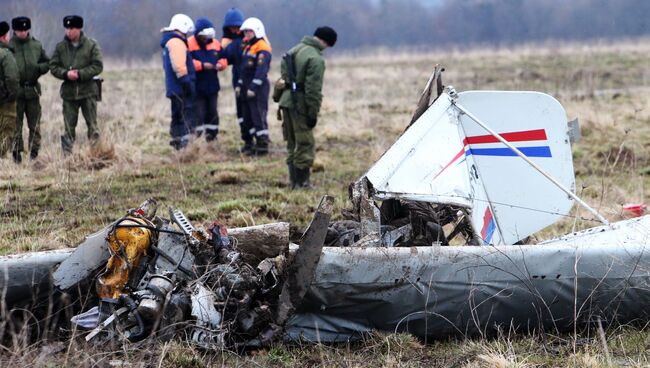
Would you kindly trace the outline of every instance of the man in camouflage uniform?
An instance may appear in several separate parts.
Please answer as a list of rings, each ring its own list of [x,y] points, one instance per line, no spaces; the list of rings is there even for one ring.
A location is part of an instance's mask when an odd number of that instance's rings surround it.
[[[41,107],[39,97],[41,93],[41,89],[38,78],[49,71],[49,60],[41,43],[30,35],[31,23],[30,19],[26,17],[18,17],[11,20],[14,34],[10,41],[10,47],[14,53],[20,77],[20,86],[17,100],[15,141],[14,139],[13,157],[16,163],[21,163],[24,144],[22,135],[23,127],[23,117],[26,116],[29,133],[28,146],[30,150],[30,159],[35,159],[38,155],[41,139],[40,129]]]
[[[313,37],[305,36],[299,44],[291,49],[283,59],[281,65],[281,74],[285,87],[279,99],[279,104],[282,111],[283,125],[283,135],[287,143],[288,154],[287,161],[291,188],[310,188],[310,173],[315,155],[315,144],[312,130],[316,125],[322,99],[322,89],[325,66],[322,52],[325,48],[334,46],[337,39],[337,33],[330,27],[319,27],[315,32]],[[286,57],[291,57],[293,62],[296,89],[292,92]]]
[[[0,23],[0,159],[6,154],[12,146],[16,120],[16,97],[18,93],[19,81],[19,74],[13,54],[8,47],[9,41],[9,24],[4,21]]]
[[[65,38],[56,47],[49,64],[51,73],[57,78],[63,80],[60,91],[60,95],[63,100],[63,111],[65,127],[64,135],[60,137],[63,151],[66,155],[71,153],[75,139],[75,132],[80,108],[88,128],[87,137],[94,145],[99,139],[100,134],[96,119],[97,111],[97,99],[99,95],[99,88],[94,78],[102,72],[103,68],[102,54],[98,42],[88,37],[83,33],[83,18],[76,15],[69,15],[62,20],[65,30]]]

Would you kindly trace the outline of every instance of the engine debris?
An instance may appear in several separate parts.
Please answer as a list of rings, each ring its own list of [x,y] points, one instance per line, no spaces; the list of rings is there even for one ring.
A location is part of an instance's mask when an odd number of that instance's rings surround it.
[[[293,287],[284,284],[289,247],[289,226],[285,223],[258,226],[236,230],[238,238],[232,237],[225,226],[216,221],[206,230],[196,229],[180,209],[170,209],[168,219],[156,215],[158,205],[154,199],[148,199],[140,207],[127,211],[126,215],[98,233],[86,239],[53,273],[54,285],[62,291],[90,290],[92,303],[70,320],[79,329],[89,330],[84,339],[91,342],[100,342],[123,337],[129,341],[138,341],[153,335],[166,339],[184,334],[195,346],[207,349],[258,347],[265,346],[276,338],[287,316],[278,321],[279,295],[283,288],[292,295],[291,304],[282,310],[292,310],[299,301],[319,259],[311,257],[306,280],[300,283],[301,292],[293,293]],[[315,238],[308,229],[307,242],[319,254],[323,244],[331,210],[332,197],[324,197],[328,213],[325,217],[318,212],[314,222],[319,224]],[[237,246],[239,237],[244,240],[244,249],[252,248],[248,239],[264,239],[264,235],[271,240],[257,254],[254,249],[244,255]],[[294,276],[291,283],[298,284]]]

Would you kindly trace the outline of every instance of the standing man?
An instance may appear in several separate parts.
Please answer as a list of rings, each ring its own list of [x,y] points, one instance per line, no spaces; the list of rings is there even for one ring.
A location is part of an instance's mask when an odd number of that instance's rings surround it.
[[[170,132],[171,138],[170,145],[177,150],[185,148],[188,144],[191,133],[194,129],[194,102],[196,75],[194,65],[187,44],[187,36],[194,31],[194,23],[190,17],[184,14],[176,14],[172,18],[168,27],[163,28],[161,42],[163,66],[165,74],[166,96],[171,100],[171,117]]]
[[[8,152],[12,145],[16,121],[16,99],[19,87],[19,75],[17,66],[13,55],[8,47],[9,41],[9,24],[3,20],[0,24],[0,159]]]
[[[223,31],[223,37],[221,42],[223,49],[219,56],[226,59],[228,64],[232,66],[232,87],[236,92],[237,82],[239,79],[239,72],[241,67],[242,53],[242,33],[240,28],[244,20],[244,15],[238,8],[231,8],[226,12],[222,29]],[[235,99],[237,122],[240,127],[241,137],[245,144],[240,151],[244,153],[252,151],[252,144],[246,144],[249,135],[248,130],[243,125],[243,110],[242,101],[236,95]]]
[[[64,155],[69,155],[72,151],[75,140],[79,109],[81,109],[88,128],[87,135],[92,144],[98,143],[100,133],[97,123],[97,99],[99,95],[99,87],[94,78],[102,72],[103,68],[102,54],[98,42],[88,37],[83,33],[83,17],[76,15],[70,15],[63,18],[63,25],[65,29],[65,35],[64,40],[58,43],[50,61],[50,70],[53,76],[63,81],[60,90],[60,95],[63,100],[64,133],[61,137],[61,142]]]
[[[218,60],[218,54],[221,49],[221,44],[215,37],[215,30],[212,23],[206,18],[198,18],[195,24],[196,29],[193,36],[188,39],[188,47],[191,54],[196,72],[196,108],[197,120],[196,133],[198,137],[205,131],[206,141],[210,142],[216,139],[219,131],[219,120],[217,108],[220,85],[217,73],[226,68],[226,60]]]
[[[291,188],[310,188],[310,171],[315,155],[315,143],[312,129],[316,126],[322,99],[322,89],[325,66],[322,51],[328,47],[334,46],[337,40],[337,34],[331,27],[318,27],[312,37],[306,36],[284,56],[281,65],[281,75],[286,87],[281,95],[279,103],[283,118],[283,135],[287,143],[288,156],[287,161]],[[289,70],[288,64],[292,64],[293,68]]]
[[[244,35],[242,40],[244,45],[241,64],[240,77],[237,82],[236,95],[243,103],[243,125],[248,131],[248,135],[244,137],[245,144],[244,149],[248,156],[268,154],[270,141],[267,118],[269,93],[270,89],[269,82],[267,77],[270,67],[272,51],[270,44],[267,38],[263,23],[257,18],[252,17],[245,20],[240,29]],[[253,138],[256,142],[253,147]],[[246,150],[247,145],[250,149]]]
[[[10,47],[14,53],[20,77],[20,86],[17,98],[16,125],[13,152],[14,161],[19,164],[22,160],[22,153],[24,149],[24,144],[22,135],[23,127],[23,117],[26,117],[29,130],[28,145],[30,152],[30,159],[35,159],[39,153],[41,138],[40,130],[41,108],[40,102],[41,88],[38,79],[49,71],[49,60],[41,43],[30,34],[31,22],[28,17],[18,17],[11,20],[14,34],[10,41]]]

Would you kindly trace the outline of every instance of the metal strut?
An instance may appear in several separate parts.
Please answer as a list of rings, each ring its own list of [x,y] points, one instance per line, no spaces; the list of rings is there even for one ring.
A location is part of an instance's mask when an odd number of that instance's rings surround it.
[[[526,156],[518,149],[493,130],[473,114],[461,105],[457,103],[456,98],[450,93],[451,102],[454,106],[487,131],[519,156],[536,170],[573,199],[579,204],[591,213],[600,221],[604,224],[611,227],[610,223],[594,209],[554,178]]]

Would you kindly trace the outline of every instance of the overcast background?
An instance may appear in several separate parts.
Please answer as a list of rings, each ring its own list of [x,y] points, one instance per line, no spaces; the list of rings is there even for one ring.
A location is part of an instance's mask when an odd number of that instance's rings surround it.
[[[650,0],[359,0],[305,0],[301,1],[273,0],[232,1],[220,0],[92,0],[2,0],[2,14],[8,22],[13,16],[26,15],[33,19],[33,35],[44,42],[48,54],[63,36],[62,16],[75,13],[85,17],[85,33],[99,41],[106,56],[133,59],[147,59],[159,52],[160,28],[166,25],[173,14],[183,12],[195,19],[200,16],[206,16],[214,22],[219,34],[225,11],[233,5],[242,9],[246,16],[258,16],[264,23],[275,52],[283,52],[319,25],[330,25],[339,32],[339,40],[334,51],[339,52],[358,49],[368,50],[376,47],[404,49],[466,47],[478,45],[485,46],[509,46],[522,43],[553,41],[613,41],[647,36],[650,32]]]

